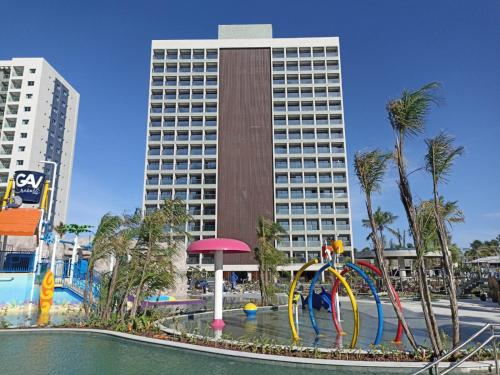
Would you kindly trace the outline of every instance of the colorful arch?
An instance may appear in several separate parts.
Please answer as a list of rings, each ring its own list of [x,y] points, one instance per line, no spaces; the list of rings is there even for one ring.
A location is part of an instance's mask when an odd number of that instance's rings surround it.
[[[357,261],[356,263],[361,266],[368,268],[380,277],[382,274],[379,268],[370,263],[363,261]],[[342,334],[342,329],[337,317],[334,304],[332,304],[332,317],[334,321],[334,324],[338,334]],[[398,320],[398,325],[396,335],[393,341],[395,343],[401,343],[401,340],[403,332],[403,327],[401,321]],[[340,284],[340,280],[336,280],[333,286],[332,291],[332,296],[335,295],[338,290]],[[398,295],[396,291],[391,284],[391,290],[394,292],[398,306],[402,309],[400,300]],[[349,272],[351,268],[344,268],[341,273],[342,276]],[[380,319],[379,322],[380,325]]]
[[[353,311],[354,321],[354,328],[350,346],[351,348],[355,348],[359,334],[359,313],[356,300],[349,285],[343,276],[336,270],[332,266],[331,261],[319,269],[315,274],[311,282],[310,287],[308,299],[308,307],[311,323],[317,335],[319,335],[320,331],[315,318],[313,309],[312,304],[312,296],[314,292],[314,287],[317,282],[319,277],[323,271],[327,270],[335,276],[337,280],[343,284],[349,296]],[[332,310],[333,312],[333,305]]]
[[[342,271],[341,275],[345,274],[351,269],[360,275],[368,285],[371,291],[377,306],[378,321],[377,332],[373,344],[376,345],[380,344],[383,334],[384,318],[382,306],[380,299],[377,292],[376,288],[371,279],[362,269],[351,263],[346,263],[346,268]],[[332,301],[332,318],[338,333],[340,328],[341,334],[343,334],[337,315],[335,307]],[[332,287],[331,298],[333,302],[338,290],[339,283],[335,282],[334,286]]]

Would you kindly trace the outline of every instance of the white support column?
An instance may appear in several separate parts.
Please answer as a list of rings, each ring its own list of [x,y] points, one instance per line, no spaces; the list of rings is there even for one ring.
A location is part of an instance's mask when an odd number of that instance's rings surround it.
[[[50,269],[55,276],[55,266],[56,254],[59,242],[59,236],[56,234],[55,233],[51,257]]]
[[[71,260],[70,267],[69,284],[71,285],[73,280],[74,270],[74,266],[76,262],[76,258],[78,246],[78,236],[75,236],[73,247],[72,255]]]
[[[223,251],[215,251],[214,257],[215,269],[215,275],[214,298],[214,318],[212,322],[212,327],[215,329],[222,329],[225,324],[223,320]]]

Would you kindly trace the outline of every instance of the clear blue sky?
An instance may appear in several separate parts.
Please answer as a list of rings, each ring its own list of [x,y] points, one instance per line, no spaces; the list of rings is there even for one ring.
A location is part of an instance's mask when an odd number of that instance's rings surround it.
[[[435,1],[410,0],[356,1],[269,1],[166,1],[58,1],[5,2],[2,7],[2,23],[0,38],[0,59],[15,57],[44,57],[81,93],[81,101],[68,222],[95,224],[106,211],[120,212],[140,206],[142,194],[150,46],[151,39],[176,39],[217,38],[217,24],[272,23],[275,37],[340,36],[342,60],[347,143],[350,164],[355,150],[371,147],[392,148],[393,139],[384,108],[387,100],[398,95],[405,88],[415,88],[429,81],[441,81],[445,104],[433,110],[426,135],[434,135],[441,129],[451,132],[466,149],[466,155],[458,161],[450,183],[442,191],[449,200],[458,200],[466,215],[466,223],[455,227],[453,237],[463,247],[476,238],[489,240],[500,232],[500,2],[488,0],[466,1],[457,0]],[[359,248],[366,246],[366,230],[359,223],[365,215],[363,202],[351,168],[351,190],[355,245]],[[401,216],[396,226],[406,228],[392,170],[384,184],[383,194],[376,198],[376,204]],[[430,197],[430,180],[422,171],[412,175],[415,197],[423,199]],[[422,166],[423,139],[415,139],[409,147],[409,164],[415,168]]]

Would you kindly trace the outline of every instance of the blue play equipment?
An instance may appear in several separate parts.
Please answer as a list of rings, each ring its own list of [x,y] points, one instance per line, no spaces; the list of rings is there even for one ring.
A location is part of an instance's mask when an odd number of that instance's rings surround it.
[[[362,269],[351,263],[344,264],[359,274],[368,285],[372,293],[377,306],[378,320],[378,324],[376,336],[373,344],[378,345],[382,338],[384,317],[381,302],[376,289],[372,281]],[[320,331],[315,318],[313,310],[314,304],[313,300],[315,295],[318,296],[322,295],[327,292],[322,287],[322,292],[318,294],[314,292],[314,288],[322,272],[324,272],[327,268],[332,266],[331,262],[327,263],[316,272],[311,282],[308,298],[309,314],[312,325],[317,335],[319,335]],[[331,301],[329,297],[330,307],[331,312]]]

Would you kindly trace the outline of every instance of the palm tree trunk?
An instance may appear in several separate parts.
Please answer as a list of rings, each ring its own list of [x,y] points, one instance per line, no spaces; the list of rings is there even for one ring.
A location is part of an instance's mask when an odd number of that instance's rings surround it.
[[[89,316],[90,308],[92,304],[92,294],[93,278],[93,274],[94,262],[91,258],[89,261],[87,274],[86,275],[84,291],[83,296],[83,306],[86,318],[90,317]]]
[[[375,252],[378,264],[382,274],[382,281],[392,304],[398,320],[401,321],[403,328],[410,344],[414,350],[417,350],[418,345],[412,332],[397,301],[393,288],[391,288],[391,283],[388,270],[384,261],[384,248],[380,238],[375,234],[377,233],[375,221],[373,215],[371,198],[370,194],[365,194],[366,202],[366,207],[372,231],[372,235],[371,237],[375,248]]]
[[[152,245],[151,242],[147,252],[144,265],[142,271],[141,278],[138,285],[136,289],[136,294],[133,303],[131,311],[130,318],[135,318],[138,308],[141,299],[142,289],[144,285],[146,277],[146,272],[149,265],[152,250],[151,247]]]
[[[458,303],[455,280],[453,267],[453,263],[449,249],[447,235],[443,220],[439,212],[439,199],[436,182],[434,182],[433,190],[434,196],[434,213],[439,242],[442,253],[445,277],[449,293],[450,306],[452,325],[452,342],[453,348],[457,347],[460,342],[460,333],[458,309]]]
[[[117,282],[119,272],[120,261],[117,259],[113,268],[112,276],[111,278],[105,305],[102,315],[102,320],[106,321],[110,318],[111,314],[111,309]]]
[[[402,149],[402,136],[400,136],[396,145],[396,160],[398,169],[399,179],[398,183],[400,192],[400,198],[404,206],[410,228],[414,241],[417,257],[422,257],[421,261],[418,262],[417,267],[419,290],[421,296],[424,318],[432,348],[435,356],[439,356],[442,351],[442,345],[439,333],[437,322],[433,311],[430,290],[426,279],[425,266],[423,263],[423,255],[424,251],[422,243],[420,229],[416,217],[416,211],[412,199],[412,195],[407,177]]]

